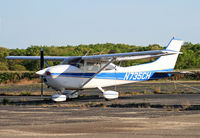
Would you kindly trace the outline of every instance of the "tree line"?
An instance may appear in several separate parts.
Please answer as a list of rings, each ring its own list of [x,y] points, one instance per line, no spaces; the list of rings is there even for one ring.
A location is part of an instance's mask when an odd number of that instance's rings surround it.
[[[43,48],[44,50],[44,55],[47,56],[76,56],[91,55],[106,54],[117,53],[134,52],[139,51],[156,50],[160,50],[165,48],[157,44],[155,44],[147,46],[139,46],[123,44],[117,44],[107,43],[105,44],[93,44],[87,45],[69,46],[71,45],[65,46],[31,46],[25,49],[18,49],[20,48],[13,49],[9,49],[2,47],[0,47],[0,71],[35,71],[40,69],[39,65],[40,67],[39,61],[19,60],[6,60],[5,57],[10,55],[15,56],[39,56],[40,54],[40,49]],[[183,69],[200,68],[200,44],[193,44],[189,42],[185,42],[180,51],[184,54],[179,55],[177,63],[175,68],[178,69]],[[153,61],[156,59],[154,58],[150,58],[152,59],[146,59],[129,61],[125,61],[115,64],[119,64],[122,66],[127,66],[140,64]],[[58,62],[52,61],[48,61],[49,65],[55,65],[60,63]]]

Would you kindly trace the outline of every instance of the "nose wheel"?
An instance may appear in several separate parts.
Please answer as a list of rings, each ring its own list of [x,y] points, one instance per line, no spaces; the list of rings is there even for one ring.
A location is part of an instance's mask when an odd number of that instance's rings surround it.
[[[55,94],[51,96],[52,101],[57,102],[61,102],[66,101],[66,95],[59,94]]]
[[[78,91],[65,90],[65,91],[62,92],[62,94],[59,90],[57,93],[57,94],[52,95],[51,99],[55,102],[62,102],[68,100],[66,99],[71,99],[78,98],[79,94]]]

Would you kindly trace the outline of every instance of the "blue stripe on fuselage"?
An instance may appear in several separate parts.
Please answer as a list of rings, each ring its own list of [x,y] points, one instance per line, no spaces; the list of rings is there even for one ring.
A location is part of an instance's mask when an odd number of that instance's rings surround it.
[[[59,76],[72,77],[77,77],[84,78],[88,78],[92,77],[95,73],[50,73],[50,75],[55,76]]]
[[[119,80],[136,81],[143,81],[151,79],[157,79],[166,77],[170,77],[172,75],[168,74],[156,74],[156,72],[163,71],[161,72],[166,71],[171,71],[174,69],[166,69],[168,70],[151,71],[135,72],[129,72],[119,73],[115,72],[109,73],[102,73],[96,74],[98,75],[94,77],[97,79],[106,79]],[[84,78],[88,78],[92,77],[95,73],[51,73],[52,76],[56,76],[73,77]]]

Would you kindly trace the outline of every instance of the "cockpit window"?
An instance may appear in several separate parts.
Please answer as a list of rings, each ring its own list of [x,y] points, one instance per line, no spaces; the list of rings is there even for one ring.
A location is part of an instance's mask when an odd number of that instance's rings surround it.
[[[85,70],[89,72],[98,72],[96,71],[100,70],[101,66],[99,63],[90,62],[86,62],[85,66]]]

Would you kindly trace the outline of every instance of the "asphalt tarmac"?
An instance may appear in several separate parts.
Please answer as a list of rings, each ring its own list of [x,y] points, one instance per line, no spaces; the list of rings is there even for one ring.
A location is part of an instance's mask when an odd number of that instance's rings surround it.
[[[0,109],[0,137],[5,138],[20,137],[26,137],[30,138],[35,137],[39,137],[43,138],[50,137],[62,138],[66,137],[75,138],[96,138],[109,137],[113,138],[130,137],[150,138],[159,137],[173,137],[178,138],[187,137],[200,137],[200,94],[147,94],[149,95],[141,94],[143,95],[121,96],[118,100],[106,101],[101,97],[93,96],[83,96],[78,99],[74,99],[63,103],[54,103],[49,100],[49,96],[42,98],[39,96],[0,96],[0,101],[4,100],[4,104],[1,101]],[[9,100],[5,103],[5,99]]]

